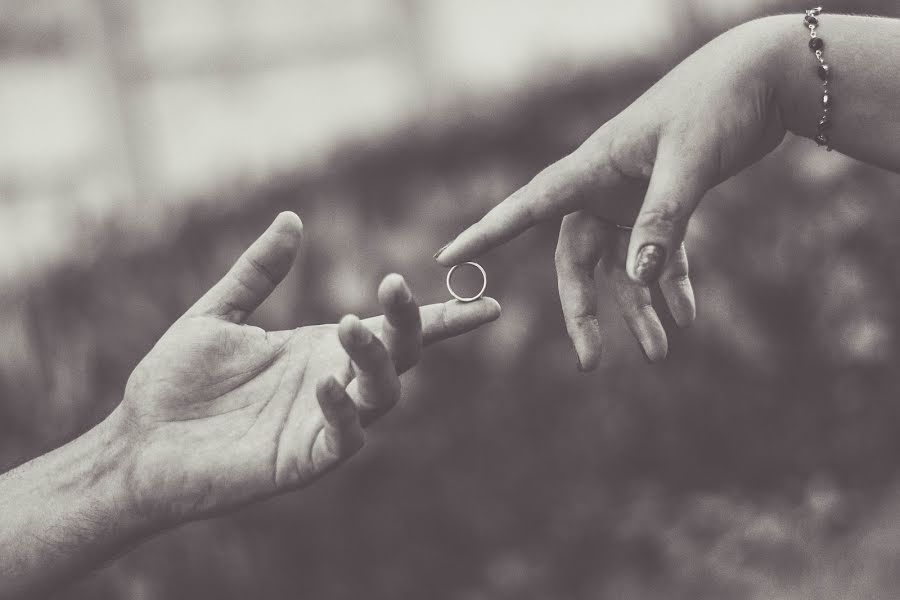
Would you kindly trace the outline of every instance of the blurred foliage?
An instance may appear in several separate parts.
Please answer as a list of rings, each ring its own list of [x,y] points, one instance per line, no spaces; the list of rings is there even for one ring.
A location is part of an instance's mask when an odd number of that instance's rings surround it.
[[[579,375],[562,326],[552,264],[556,225],[546,225],[484,258],[490,293],[505,306],[501,320],[482,331],[432,348],[406,383],[405,401],[370,432],[370,443],[350,464],[315,487],[212,521],[195,523],[154,539],[61,596],[65,598],[431,598],[435,599],[889,597],[897,586],[900,506],[891,490],[900,464],[898,342],[900,178],[818,150],[807,141],[790,140],[772,156],[710,193],[691,229],[689,243],[699,303],[698,323],[686,332],[673,330],[670,357],[663,365],[647,365],[610,301],[602,306],[607,335],[604,364],[595,375]],[[224,213],[208,202],[159,246],[123,254],[117,235],[84,243],[104,245],[98,264],[57,272],[22,296],[5,296],[0,366],[0,467],[10,467],[77,434],[106,415],[118,401],[129,372],[168,325],[207,288],[280,209],[296,210],[306,222],[307,244],[295,272],[255,318],[267,328],[336,320],[343,312],[373,312],[376,281],[390,270],[407,274],[421,301],[444,300],[443,273],[431,260],[432,251],[541,168],[567,152],[651,81],[625,72],[534,93],[511,114],[461,120],[441,131],[409,131],[378,146],[349,148],[316,175],[281,174]]]

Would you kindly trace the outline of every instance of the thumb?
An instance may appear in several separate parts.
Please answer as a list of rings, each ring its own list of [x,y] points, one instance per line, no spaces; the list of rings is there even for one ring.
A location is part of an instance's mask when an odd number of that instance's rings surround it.
[[[672,155],[658,155],[650,180],[643,204],[637,217],[631,234],[626,263],[627,274],[636,282],[646,286],[656,283],[663,271],[668,259],[674,255],[681,246],[689,220],[707,189],[701,171],[680,156]]]
[[[246,250],[222,279],[216,284],[189,310],[187,314],[202,314],[219,317],[237,323],[244,321],[274,290],[290,270],[296,258],[302,235],[302,222],[294,212],[281,212],[262,235]]]

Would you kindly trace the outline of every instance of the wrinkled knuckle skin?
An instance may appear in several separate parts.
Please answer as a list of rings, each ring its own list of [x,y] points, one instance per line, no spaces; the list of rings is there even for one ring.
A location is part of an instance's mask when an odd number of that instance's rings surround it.
[[[680,232],[684,229],[683,216],[682,212],[676,204],[670,204],[658,207],[651,207],[643,210],[640,215],[636,224],[637,227],[649,227],[666,234],[675,234]]]
[[[646,208],[641,212],[641,219],[646,222],[651,223],[657,222],[665,224],[674,224],[680,219],[680,212],[677,204],[672,203],[668,203],[663,205]]]

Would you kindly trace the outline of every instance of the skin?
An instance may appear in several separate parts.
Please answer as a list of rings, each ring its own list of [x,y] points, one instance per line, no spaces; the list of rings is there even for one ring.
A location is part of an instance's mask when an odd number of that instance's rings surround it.
[[[569,335],[585,369],[594,367],[599,356],[600,334],[596,316],[596,291],[593,276],[599,263],[616,285],[616,295],[629,324],[651,361],[662,359],[667,353],[665,333],[649,302],[649,287],[659,285],[679,326],[693,321],[695,312],[683,242],[688,220],[706,192],[774,150],[789,132],[812,139],[821,114],[821,86],[802,13],[758,19],[720,35],[683,61],[619,114],[604,124],[573,152],[545,169],[437,253],[439,264],[450,265],[471,259],[508,241],[541,221],[563,217],[556,257],[561,302]],[[817,33],[825,42],[824,55],[832,70],[831,146],[837,151],[892,171],[900,171],[900,112],[897,108],[900,80],[894,75],[900,60],[900,19],[821,14]],[[634,224],[631,233],[612,227],[609,223]],[[623,269],[634,286],[627,285],[621,274]]]
[[[388,275],[377,290],[385,315],[363,320],[349,314],[337,324],[302,327],[287,331],[266,331],[243,323],[290,271],[301,241],[302,224],[294,213],[282,213],[265,233],[239,258],[233,268],[167,331],[129,377],[122,403],[100,424],[71,443],[0,476],[0,548],[16,548],[16,552],[0,552],[0,598],[43,596],[150,536],[187,521],[218,515],[250,503],[309,485],[356,453],[364,443],[363,428],[394,407],[401,393],[399,374],[417,363],[423,346],[464,333],[499,317],[500,305],[488,297],[465,305],[456,301],[419,308],[401,275]]]

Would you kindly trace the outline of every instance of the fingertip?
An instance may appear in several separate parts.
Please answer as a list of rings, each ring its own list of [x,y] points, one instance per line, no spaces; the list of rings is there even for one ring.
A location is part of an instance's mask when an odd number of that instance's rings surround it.
[[[422,321],[423,340],[426,345],[466,333],[495,320],[500,316],[501,311],[500,304],[492,298],[484,297],[476,301],[466,303],[455,300],[425,306],[420,309]]]
[[[679,314],[673,314],[673,318],[677,326],[683,330],[692,326],[696,319],[696,307],[692,302],[683,311],[678,311]]]
[[[599,362],[599,353],[595,354],[587,353],[583,356],[576,351],[576,364],[578,371],[587,373],[595,370]]]
[[[679,328],[686,328],[691,326],[696,318],[696,301],[689,278],[685,277],[672,280],[660,280],[660,287],[674,321]]]
[[[317,395],[322,396],[330,396],[334,390],[338,388],[343,389],[337,380],[333,375],[327,375],[320,378],[317,382],[316,387]]]
[[[689,315],[683,327],[687,328],[692,326],[696,320],[697,316],[697,312],[696,303],[692,301],[690,310]]]
[[[330,424],[336,426],[353,416],[346,413],[350,410],[355,410],[355,408],[346,406],[348,404],[344,400],[349,400],[344,389],[331,374],[319,379],[316,384],[316,395],[319,406],[326,421]],[[348,401],[351,406],[353,401]]]
[[[298,238],[302,236],[303,230],[303,223],[299,216],[294,211],[283,211],[277,215],[272,225],[272,229],[277,229],[279,232],[292,235]]]
[[[407,304],[412,301],[412,294],[410,289],[403,276],[396,273],[392,273],[384,277],[378,288],[378,297],[379,301],[383,306]]]
[[[486,306],[485,315],[488,321],[492,321],[497,319],[501,316],[502,308],[499,302],[495,299],[491,297],[483,297],[479,300]]]
[[[338,402],[344,390],[343,388],[332,375],[328,375],[319,379],[316,384],[316,395],[321,408],[327,419],[330,415],[330,411],[334,405]]]
[[[338,327],[339,332],[342,331],[349,331],[350,329],[354,328],[359,324],[361,324],[361,319],[356,315],[351,313],[345,315],[340,319]]]
[[[451,245],[452,241],[442,246],[434,253],[433,257],[438,263],[444,265],[446,260],[442,256],[447,248]]]
[[[447,268],[451,267],[458,262],[451,259],[453,258],[449,258],[443,254],[439,254],[441,255],[436,255],[435,259],[437,263],[443,267]]]
[[[570,326],[570,337],[576,354],[578,370],[584,372],[593,371],[597,366],[602,355],[602,348],[599,328],[599,324],[595,318],[586,319],[586,324],[574,324]]]
[[[355,349],[366,345],[371,341],[373,334],[361,321],[358,316],[351,314],[347,314],[341,319],[338,326],[338,336],[341,343],[346,349],[351,348]]]
[[[696,300],[690,280],[685,280],[684,293],[685,293],[686,305],[683,317],[680,321],[676,321],[677,325],[682,328],[688,328],[695,322],[697,315],[697,311]]]
[[[294,212],[280,212],[260,239],[262,243],[262,255],[257,259],[260,264],[264,265],[273,273],[278,273],[283,277],[293,264],[298,254],[303,234],[303,227],[299,217]]]
[[[636,310],[626,308],[624,314],[626,322],[644,355],[648,362],[654,363],[665,359],[668,351],[668,339],[664,328],[655,310],[648,304]]]
[[[651,363],[656,363],[660,362],[666,358],[668,350],[667,345],[667,340],[664,339],[659,342],[654,342],[647,340],[641,340],[639,343],[646,359]]]

